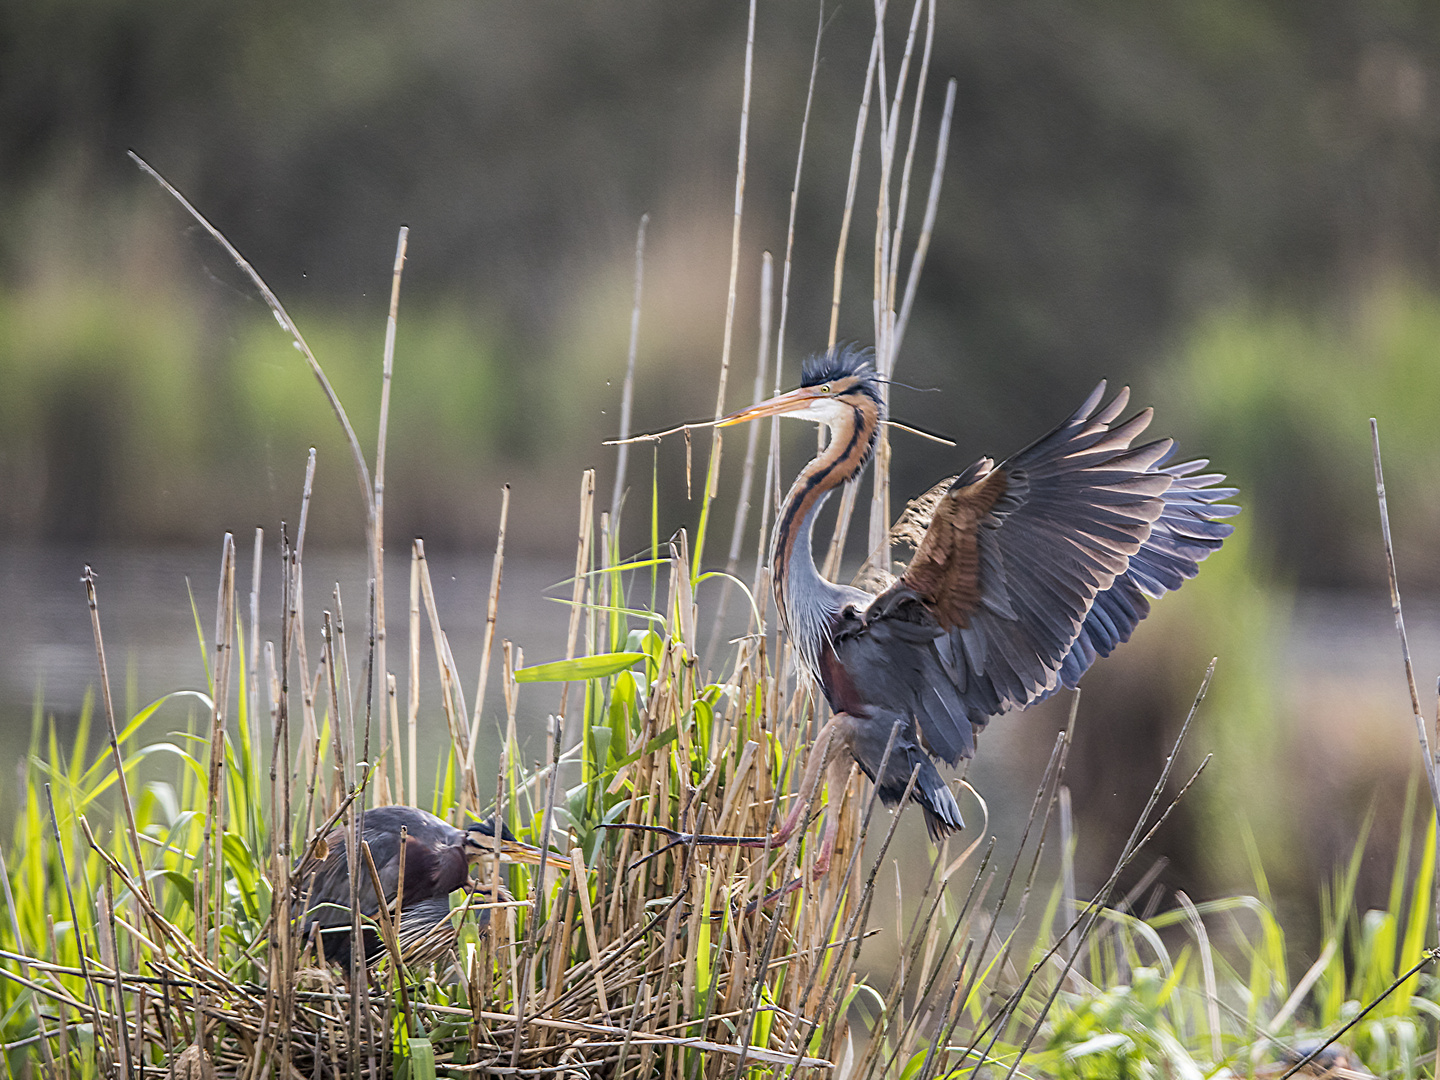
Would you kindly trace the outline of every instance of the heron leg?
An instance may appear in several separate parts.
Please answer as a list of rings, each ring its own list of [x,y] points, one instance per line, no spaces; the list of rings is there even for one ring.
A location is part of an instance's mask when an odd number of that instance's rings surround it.
[[[624,828],[657,833],[670,839],[668,843],[631,864],[630,871],[676,847],[688,845],[778,848],[790,840],[800,826],[809,806],[816,794],[821,773],[844,742],[839,737],[846,714],[836,713],[820,729],[810,751],[793,807],[776,830],[768,836],[730,836],[684,832],[660,825],[620,822],[603,824],[604,828]]]
[[[840,814],[845,789],[848,785],[852,766],[844,755],[831,755],[827,770],[827,784],[829,795],[826,810],[826,823],[820,851],[813,865],[812,875],[816,880],[828,871],[835,849],[841,818]]]

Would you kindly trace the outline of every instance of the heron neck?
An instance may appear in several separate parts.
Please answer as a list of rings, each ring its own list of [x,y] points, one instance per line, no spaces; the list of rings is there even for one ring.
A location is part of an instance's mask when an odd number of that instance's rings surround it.
[[[833,490],[862,471],[872,451],[879,424],[877,415],[853,409],[831,425],[831,438],[827,446],[801,471],[784,501],[777,520],[771,557],[777,603],[786,627],[807,665],[814,671],[820,643],[828,638],[830,618],[842,607],[844,591],[821,576],[813,557],[813,526],[821,508]]]

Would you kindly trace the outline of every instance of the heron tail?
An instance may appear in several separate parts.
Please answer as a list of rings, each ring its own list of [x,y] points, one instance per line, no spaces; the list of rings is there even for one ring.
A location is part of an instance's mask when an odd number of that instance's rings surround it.
[[[937,843],[951,833],[965,828],[957,801],[937,770],[930,756],[915,737],[915,720],[878,710],[870,717],[851,717],[843,734],[855,760],[876,785],[881,799],[886,805],[894,806],[904,798],[912,774],[919,767],[910,798],[923,808],[930,838]],[[884,752],[894,723],[904,725],[895,734],[895,741],[887,763]]]
[[[964,822],[956,799],[931,762],[926,760],[922,765],[912,798],[923,808],[928,833],[932,841],[938,844],[951,834],[964,828]]]

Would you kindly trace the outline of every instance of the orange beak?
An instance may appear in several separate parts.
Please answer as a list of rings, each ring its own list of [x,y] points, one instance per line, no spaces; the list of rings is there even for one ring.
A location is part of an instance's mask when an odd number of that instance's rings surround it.
[[[728,415],[715,423],[715,427],[730,427],[764,417],[803,413],[815,402],[830,399],[831,395],[821,393],[817,387],[801,387]]]

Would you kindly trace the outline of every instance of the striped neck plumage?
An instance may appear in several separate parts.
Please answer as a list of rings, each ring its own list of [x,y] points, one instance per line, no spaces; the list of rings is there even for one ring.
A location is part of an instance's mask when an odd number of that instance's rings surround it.
[[[878,407],[861,408],[836,401],[835,414],[825,420],[832,434],[828,445],[801,471],[781,507],[772,541],[771,561],[777,605],[786,629],[805,669],[818,678],[818,659],[821,646],[830,640],[831,625],[844,604],[847,591],[824,579],[815,565],[812,543],[814,522],[831,491],[861,473],[873,453],[881,416]]]

